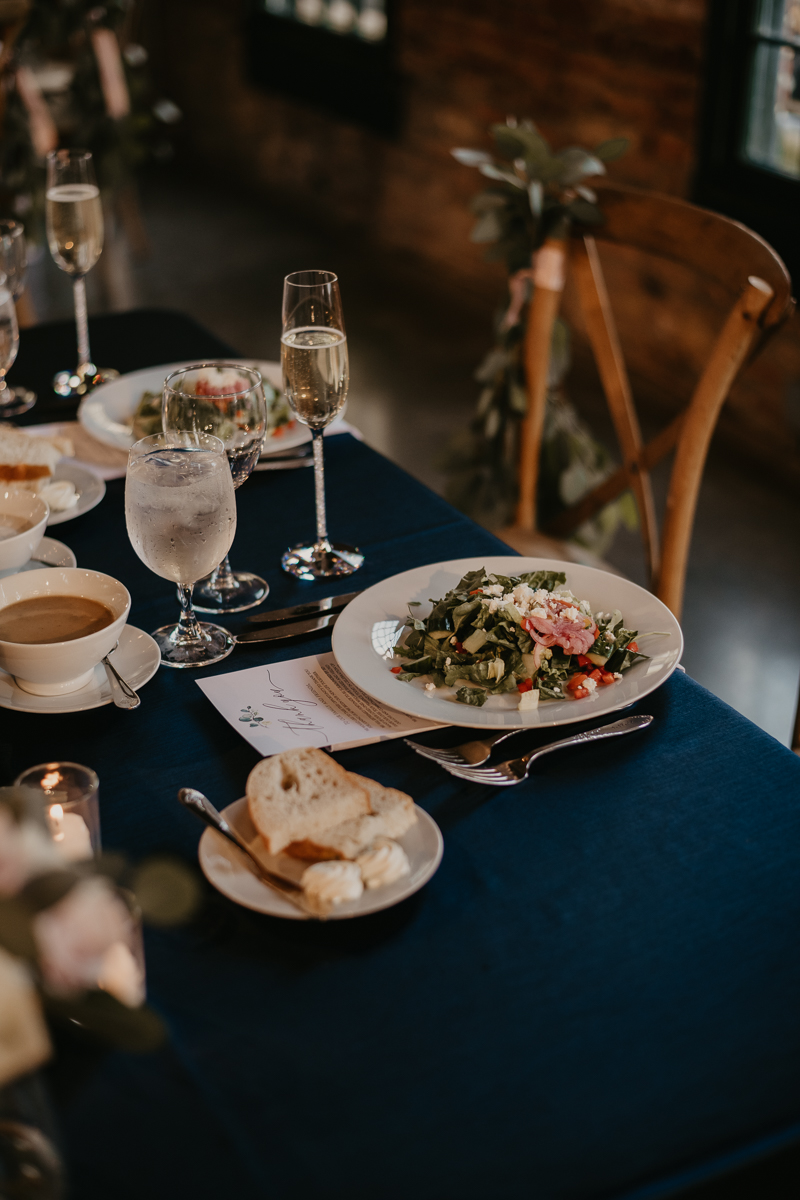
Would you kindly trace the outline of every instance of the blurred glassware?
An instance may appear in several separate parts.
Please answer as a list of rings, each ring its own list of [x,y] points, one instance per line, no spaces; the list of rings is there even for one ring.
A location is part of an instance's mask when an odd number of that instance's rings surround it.
[[[342,543],[330,543],[327,532],[324,481],[323,430],[343,409],[347,396],[349,379],[348,352],[338,279],[334,273],[326,271],[299,271],[286,276],[283,297],[283,329],[281,351],[285,395],[298,419],[311,429],[314,459],[317,539],[312,545],[297,545],[282,556],[282,569],[298,577],[310,580],[351,574],[363,564],[364,557],[356,548]]]
[[[65,857],[73,861],[86,860],[100,853],[101,843],[99,804],[99,782],[96,773],[90,768],[71,762],[49,762],[32,767],[21,773],[14,781],[14,786],[30,787],[41,791],[48,827],[54,842],[61,850]]]
[[[163,664],[179,668],[201,667],[225,658],[235,646],[235,638],[221,626],[198,622],[192,606],[192,591],[197,580],[206,577],[229,551],[236,528],[236,504],[232,476],[221,439],[199,431],[195,433],[159,433],[140,440],[130,449],[125,490],[126,523],[131,543],[138,557],[156,574],[177,584],[181,613],[178,624],[159,628],[152,635],[159,647]]]
[[[162,396],[162,422],[165,433],[187,431],[211,434],[222,441],[230,466],[234,489],[238,489],[250,475],[259,457],[267,427],[267,414],[262,377],[257,369],[221,362],[208,362],[175,371],[164,382]],[[268,594],[269,586],[265,580],[251,573],[232,572],[227,554],[208,578],[197,585],[194,595],[194,610],[205,613],[230,613],[242,611],[260,604]]]
[[[15,398],[13,390],[7,386],[5,377],[17,357],[19,338],[16,309],[11,291],[4,285],[0,285],[0,417],[4,413],[11,415],[14,408]]]
[[[82,396],[96,386],[118,377],[119,371],[109,369],[99,370],[91,360],[86,302],[85,277],[98,260],[103,248],[104,231],[102,207],[99,189],[96,183],[91,152],[83,150],[57,150],[47,154],[46,226],[50,252],[58,267],[73,278],[73,285],[78,347],[78,364],[74,372],[62,371],[57,373],[53,381],[54,391],[64,398]]]
[[[9,291],[16,305],[24,289],[27,260],[26,243],[24,233],[24,227],[20,222],[5,219],[0,221],[0,277],[0,286]],[[29,410],[36,402],[36,393],[22,386],[10,388],[6,384],[0,391],[0,419],[17,415]]]

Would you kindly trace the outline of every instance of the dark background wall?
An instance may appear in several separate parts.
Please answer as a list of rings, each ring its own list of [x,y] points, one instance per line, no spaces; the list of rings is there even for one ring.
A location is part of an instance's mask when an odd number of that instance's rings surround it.
[[[509,113],[532,117],[554,145],[586,144],[621,135],[630,138],[630,151],[610,168],[613,179],[681,196],[690,197],[701,118],[707,0],[395,0],[395,48],[401,113],[396,136],[382,136],[324,110],[254,84],[248,76],[246,32],[249,9],[243,0],[151,0],[143,31],[161,84],[185,112],[178,150],[185,164],[203,163],[206,186],[242,186],[363,242],[381,254],[409,256],[474,299],[485,298],[487,318],[504,290],[503,268],[484,261],[481,248],[469,242],[469,200],[478,187],[478,175],[451,159],[451,146],[487,144],[487,126]],[[622,333],[638,394],[646,409],[660,418],[685,399],[725,312],[718,298],[694,293],[690,282],[670,274],[652,286],[652,264],[629,264],[616,272],[620,288],[626,288]],[[800,348],[796,328],[788,327],[738,382],[721,423],[721,436],[772,467],[776,437],[782,448],[778,470],[800,480]],[[578,333],[574,386],[596,396],[596,381]],[[639,305],[633,293],[645,274],[650,280]]]

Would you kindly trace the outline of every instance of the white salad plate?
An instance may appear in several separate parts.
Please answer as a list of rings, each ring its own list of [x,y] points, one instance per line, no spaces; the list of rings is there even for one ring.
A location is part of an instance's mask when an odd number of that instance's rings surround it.
[[[228,898],[245,907],[269,915],[291,919],[308,919],[307,914],[257,878],[243,853],[214,830],[207,828],[201,838],[198,852],[201,869],[209,882]],[[410,875],[384,887],[365,889],[360,899],[334,906],[327,920],[352,918],[376,912],[399,903],[423,887],[437,870],[443,855],[442,834],[435,822],[424,810],[415,806],[417,821],[404,836],[396,839],[406,852],[411,868]],[[277,868],[279,873],[297,881],[308,864],[285,856],[276,856],[273,860],[265,851],[259,835],[250,819],[246,799],[242,798],[225,808],[221,814],[267,867]]]
[[[29,571],[41,569],[45,567],[77,567],[77,561],[75,555],[64,543],[45,536],[41,541],[36,551],[36,556],[20,567],[8,569],[0,572],[0,578],[5,578],[23,571]]]
[[[71,507],[62,511],[51,510],[47,525],[49,527],[71,520],[89,511],[99,504],[106,492],[106,485],[103,479],[92,471],[75,463],[62,461],[55,467],[52,481],[67,480],[72,482],[78,494],[78,502]]]
[[[134,442],[131,425],[134,414],[145,391],[160,392],[167,375],[176,370],[195,365],[191,362],[180,362],[140,370],[126,374],[95,389],[82,401],[78,413],[78,419],[89,434],[102,443],[127,451]],[[310,441],[311,435],[306,426],[294,421],[291,427],[282,426],[267,437],[262,455],[293,448]],[[281,394],[283,388],[281,366],[279,362],[240,359],[242,365],[256,367],[267,382]]]
[[[622,577],[595,568],[550,559],[509,556],[490,556],[437,563],[401,573],[369,588],[344,608],[333,629],[332,648],[340,668],[367,694],[397,710],[428,720],[474,728],[519,729],[562,725],[606,715],[628,707],[658,688],[675,670],[683,653],[683,636],[677,620],[666,606],[648,591]],[[519,693],[489,697],[482,709],[456,701],[453,687],[425,691],[425,680],[401,681],[390,670],[404,662],[392,654],[410,610],[421,619],[430,613],[432,604],[454,588],[466,573],[483,567],[490,573],[514,576],[537,570],[564,571],[567,585],[579,599],[588,601],[594,613],[620,610],[626,628],[638,631],[636,641],[649,660],[639,661],[624,674],[621,680],[581,700],[541,701],[537,710],[518,711]],[[409,601],[420,601],[420,607],[408,610]]]
[[[112,694],[104,666],[99,663],[95,668],[93,678],[81,689],[58,696],[36,696],[20,689],[11,675],[0,669],[0,707],[28,713],[70,713],[92,709],[112,703]],[[109,657],[118,672],[136,691],[155,675],[161,661],[159,648],[149,634],[127,624],[120,635],[118,648]]]

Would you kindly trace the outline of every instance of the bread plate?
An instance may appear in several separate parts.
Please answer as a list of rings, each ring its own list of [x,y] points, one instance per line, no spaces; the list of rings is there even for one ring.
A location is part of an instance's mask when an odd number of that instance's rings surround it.
[[[98,387],[82,400],[78,413],[78,419],[90,435],[100,442],[128,452],[134,441],[131,425],[133,416],[145,391],[160,392],[167,375],[174,371],[194,364],[190,362],[179,362],[140,370],[129,373]],[[310,441],[311,435],[307,427],[295,421],[290,427],[284,426],[267,435],[262,455],[293,448]],[[268,383],[281,394],[283,387],[280,363],[245,359],[228,359],[257,368]]]
[[[69,508],[61,510],[51,510],[47,524],[48,528],[71,520],[89,511],[98,505],[106,494],[106,485],[103,479],[93,471],[71,460],[62,460],[56,467],[53,474],[53,482],[64,480],[73,483],[77,494],[77,502]]]
[[[207,827],[200,840],[198,855],[201,868],[208,881],[229,899],[256,912],[289,919],[309,919],[307,915],[259,879],[248,865],[245,856],[217,832]],[[443,839],[438,826],[424,810],[415,805],[417,821],[407,833],[397,839],[409,858],[412,874],[387,886],[364,891],[359,900],[340,904],[329,913],[328,921],[367,915],[398,904],[424,886],[437,870],[443,856]],[[224,808],[222,815],[243,838],[265,866],[296,881],[308,864],[285,856],[271,856],[265,852],[261,839],[250,819],[245,797]]]
[[[543,728],[577,722],[626,709],[662,685],[676,669],[684,648],[680,625],[667,607],[647,590],[624,578],[592,567],[550,559],[513,556],[486,556],[435,563],[398,574],[364,591],[343,610],[333,630],[332,647],[339,666],[360,689],[392,708],[425,720],[481,729]],[[441,688],[428,692],[423,681],[401,682],[390,670],[402,661],[393,657],[393,648],[402,634],[409,601],[418,601],[413,613],[423,619],[432,610],[429,601],[439,599],[456,586],[465,573],[484,567],[489,572],[509,576],[544,569],[565,572],[567,585],[578,598],[588,600],[594,612],[620,610],[626,627],[638,631],[637,642],[648,660],[637,662],[613,686],[600,688],[588,699],[542,701],[537,709],[519,712],[517,693],[489,697],[482,709],[456,701],[454,689]]]

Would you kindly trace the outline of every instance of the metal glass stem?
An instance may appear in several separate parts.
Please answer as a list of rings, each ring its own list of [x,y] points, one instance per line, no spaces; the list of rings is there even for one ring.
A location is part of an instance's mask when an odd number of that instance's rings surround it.
[[[321,552],[325,552],[331,549],[327,533],[323,449],[323,430],[312,430],[312,440],[314,464],[317,539],[316,548]]]
[[[77,331],[78,353],[78,369],[91,362],[88,327],[85,282],[85,276],[79,276],[74,279],[73,287],[75,315]]]

